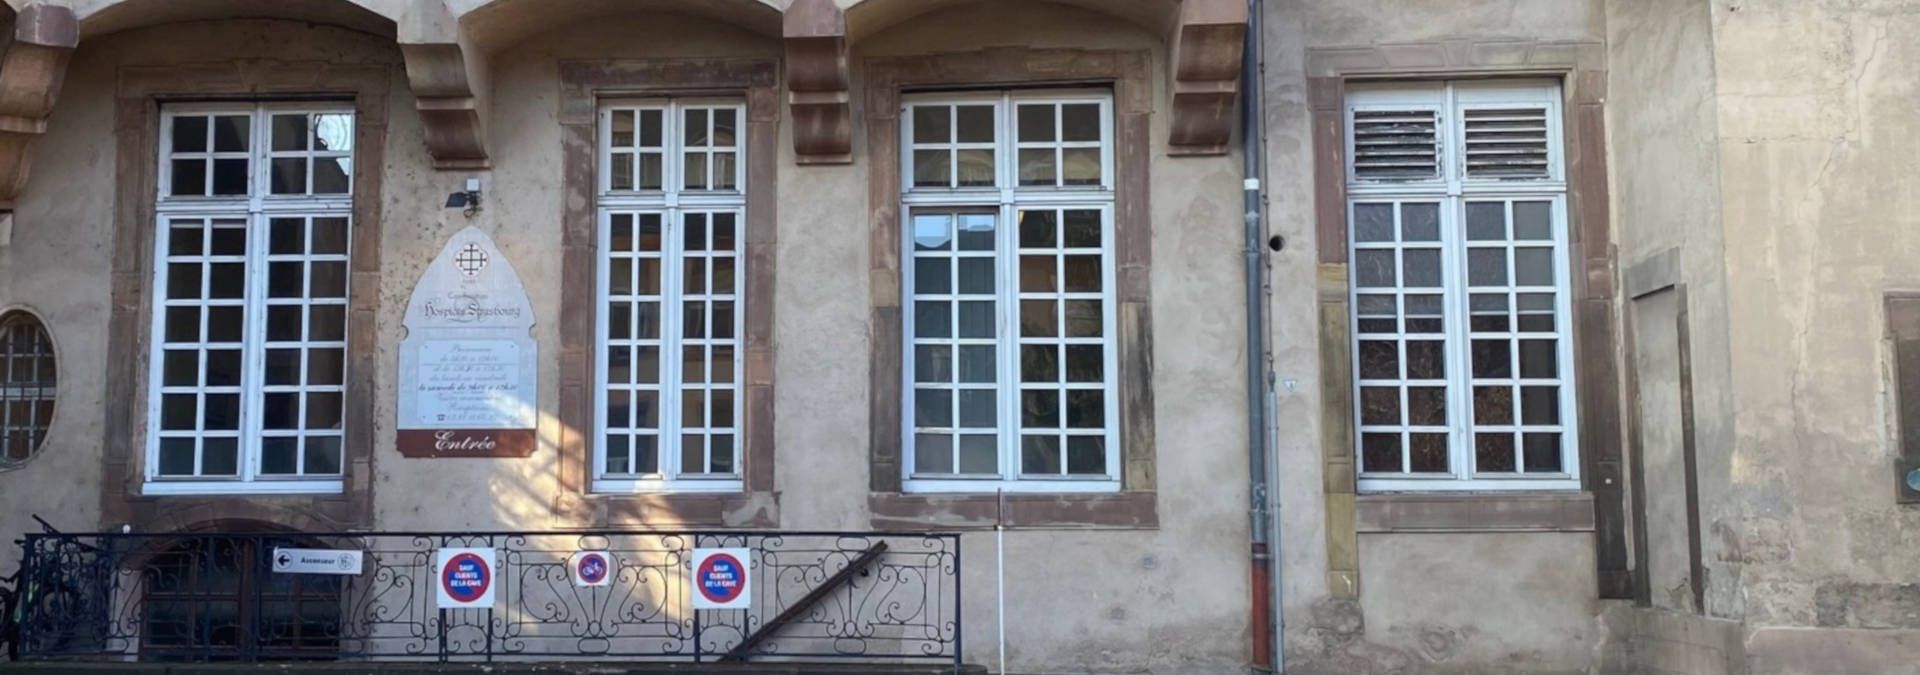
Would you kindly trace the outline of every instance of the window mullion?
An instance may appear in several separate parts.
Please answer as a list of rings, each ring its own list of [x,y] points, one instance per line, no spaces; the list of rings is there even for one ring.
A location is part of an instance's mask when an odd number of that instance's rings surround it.
[[[998,364],[995,387],[999,411],[998,432],[1002,458],[1001,475],[1003,480],[1019,480],[1020,474],[1018,326],[1019,308],[1017,282],[1017,224],[1012,222],[1017,210],[1013,205],[1003,205],[999,210],[1001,225],[997,230],[995,264],[998,302],[1001,308],[998,313],[997,340]]]
[[[1444,325],[1447,343],[1449,420],[1452,440],[1449,444],[1450,471],[1457,480],[1471,480],[1474,442],[1472,417],[1473,413],[1472,360],[1466,238],[1464,234],[1464,200],[1453,196],[1441,197],[1441,234],[1443,249],[1443,288],[1447,319]]]
[[[680,208],[667,208],[662,213],[662,243],[661,247],[662,307],[663,324],[659,352],[659,399],[662,410],[659,427],[660,437],[657,444],[658,473],[669,482],[678,478],[682,451],[682,413],[684,406],[680,384],[684,365],[681,361],[684,316],[683,281],[682,276],[684,248],[682,214]]]
[[[259,471],[259,452],[264,404],[263,381],[264,373],[265,297],[267,281],[266,240],[268,230],[266,217],[257,211],[248,215],[246,279],[243,302],[244,329],[242,358],[250,365],[241,374],[241,437],[236,445],[241,479],[249,483],[256,479]]]

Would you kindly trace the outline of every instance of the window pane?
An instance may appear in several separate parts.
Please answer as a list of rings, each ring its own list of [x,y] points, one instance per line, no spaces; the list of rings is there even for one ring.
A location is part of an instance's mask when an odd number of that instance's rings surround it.
[[[950,108],[947,106],[935,105],[913,107],[913,143],[946,143],[951,141]]]
[[[1449,471],[1448,450],[1448,435],[1439,433],[1411,433],[1409,437],[1410,443],[1409,462],[1411,471],[1415,473],[1444,473]]]
[[[248,191],[248,161],[244,159],[214,159],[213,164],[213,176],[212,195],[242,195]]]
[[[1057,184],[1058,160],[1057,151],[1052,148],[1042,148],[1038,149],[1019,149],[1018,154],[1018,163],[1021,186],[1048,186]]]
[[[1070,210],[1064,212],[1064,246],[1071,248],[1098,248],[1103,244],[1101,212],[1092,210]]]
[[[1020,212],[1019,245],[1023,248],[1052,248],[1057,245],[1058,237],[1057,212],[1050,210],[1029,210]]]
[[[250,117],[242,115],[221,115],[213,118],[214,140],[214,152],[243,152],[247,150],[250,131]]]
[[[635,144],[636,134],[636,112],[631,110],[616,110],[611,113],[610,142],[614,147],[627,147]]]
[[[191,393],[170,393],[159,398],[159,429],[170,431],[193,431],[200,418],[200,399]]]
[[[238,440],[230,437],[203,438],[202,459],[202,474],[209,476],[232,476],[238,473]]]
[[[1439,205],[1431,203],[1411,203],[1403,205],[1401,210],[1402,224],[1402,240],[1412,242],[1436,242],[1440,240]]]
[[[736,145],[736,110],[731,108],[718,108],[711,111],[713,130],[712,146],[727,147]]]
[[[303,157],[294,158],[277,158],[272,160],[270,168],[270,189],[275,194],[300,194],[306,192],[306,173],[307,159]]]
[[[176,159],[171,162],[171,194],[175,196],[195,196],[208,194],[205,182],[207,178],[207,161],[198,159]]]
[[[1475,446],[1476,470],[1480,472],[1512,472],[1516,470],[1514,437],[1511,432],[1483,432],[1475,435]]]
[[[914,392],[915,426],[924,427],[948,428],[953,426],[953,391],[945,389],[919,389]]]
[[[1467,233],[1469,241],[1494,241],[1507,239],[1505,224],[1505,204],[1498,202],[1469,202],[1466,207]]]
[[[920,294],[948,294],[952,292],[952,270],[950,260],[945,258],[919,258],[914,261],[914,292]]]
[[[275,152],[288,151],[302,151],[307,149],[308,135],[308,117],[304,114],[277,114],[272,116],[271,128],[272,148]]]
[[[314,115],[312,149],[316,151],[333,152],[349,152],[353,150],[354,124],[354,116],[349,113],[335,113]]]
[[[995,428],[997,424],[997,394],[993,389],[985,390],[963,390],[959,392],[959,426],[970,428]]]
[[[1551,216],[1551,202],[1536,201],[1515,202],[1513,206],[1514,230],[1514,240],[1548,240],[1552,239]]]
[[[306,438],[305,459],[302,472],[309,475],[328,475],[341,473],[342,452],[341,447],[341,438],[334,436],[310,436]]]
[[[989,383],[995,381],[996,363],[995,348],[991,346],[964,345],[959,348],[959,381],[966,383]]]
[[[949,187],[952,183],[951,152],[946,150],[915,150],[913,154],[914,160],[914,187]]]
[[[1022,474],[1059,474],[1061,470],[1059,437],[1051,435],[1041,436],[1027,435],[1022,437]]]
[[[962,187],[981,187],[995,185],[996,177],[993,151],[988,149],[963,149],[957,151],[958,185]]]
[[[1106,473],[1106,461],[1105,438],[1098,436],[1069,436],[1067,440],[1067,460],[1066,473],[1073,475],[1096,475]]]
[[[350,190],[350,180],[352,160],[347,158],[316,158],[313,165],[313,193],[318,194],[347,194]]]
[[[1103,172],[1100,148],[1064,148],[1061,153],[1062,180],[1064,185],[1075,186],[1093,186],[1101,184]]]
[[[960,439],[958,451],[959,457],[958,473],[965,475],[980,475],[995,474],[999,473],[997,438],[990,435],[962,435]]]
[[[1355,242],[1387,242],[1394,241],[1393,217],[1393,206],[1386,204],[1354,204],[1352,208],[1353,234]]]
[[[914,436],[915,473],[928,474],[952,474],[954,467],[953,448],[953,436],[949,434],[933,434],[921,433]]]
[[[956,107],[957,117],[957,141],[961,143],[990,143],[995,140],[994,125],[994,107],[990,105],[963,105]]]
[[[1402,472],[1402,436],[1397,433],[1367,433],[1362,435],[1362,472],[1384,472],[1397,473]]]
[[[172,152],[203,152],[207,150],[208,118],[200,116],[181,116],[173,118]]]
[[[1069,142],[1094,142],[1102,140],[1101,133],[1100,104],[1068,104],[1061,106],[1062,128],[1062,140]]]
[[[1558,473],[1564,471],[1562,464],[1561,433],[1543,433],[1531,432],[1523,434],[1523,443],[1525,471],[1530,472]]]
[[[1052,142],[1057,140],[1055,118],[1055,106],[1048,104],[1023,104],[1018,106],[1018,140],[1023,143],[1042,142]]]
[[[708,144],[709,133],[708,110],[699,108],[691,108],[684,111],[683,135],[685,144],[689,146],[704,146]]]

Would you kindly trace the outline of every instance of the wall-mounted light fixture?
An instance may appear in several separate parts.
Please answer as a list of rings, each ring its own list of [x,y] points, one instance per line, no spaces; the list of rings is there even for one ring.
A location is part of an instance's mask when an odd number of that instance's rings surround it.
[[[481,206],[481,181],[477,178],[468,178],[465,184],[465,190],[452,193],[447,197],[446,208],[458,208],[463,209],[463,215],[470,218],[477,214]]]

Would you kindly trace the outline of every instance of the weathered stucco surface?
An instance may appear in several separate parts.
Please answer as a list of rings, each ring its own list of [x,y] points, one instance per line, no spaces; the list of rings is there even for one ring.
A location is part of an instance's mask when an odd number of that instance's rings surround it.
[[[1319,315],[1311,129],[1306,86],[1308,55],[1317,50],[1429,43],[1492,42],[1518,40],[1597,42],[1606,38],[1602,3],[1597,0],[1478,0],[1438,3],[1399,2],[1394,0],[1266,2],[1265,81],[1270,229],[1287,243],[1271,260],[1271,330],[1277,388],[1276,475],[1286,658],[1289,672],[1428,672],[1451,669],[1461,672],[1581,671],[1589,665],[1590,653],[1566,640],[1595,638],[1594,544],[1591,534],[1515,533],[1441,533],[1360,535],[1359,599],[1341,599],[1328,588],[1327,517],[1322,467]],[[1463,582],[1478,590],[1471,599],[1456,590]]]
[[[388,64],[393,88],[383,175],[378,390],[372,524],[375,529],[536,529],[563,525],[554,514],[557,472],[562,182],[558,63],[566,59],[780,57],[777,36],[709,16],[633,11],[592,3],[566,21],[498,39],[490,64],[491,170],[435,172],[392,37],[288,20],[208,20],[148,27],[92,38],[79,49],[49,135],[36,148],[36,180],[21,203],[14,245],[0,249],[0,300],[29,306],[46,315],[62,350],[61,418],[43,455],[21,470],[0,474],[0,534],[22,532],[25,512],[46,512],[67,529],[117,528],[98,516],[100,392],[108,311],[115,140],[112,117],[116,69],[124,65],[220,61],[242,58]],[[1156,113],[1151,161],[1157,441],[1165,458],[1157,474],[1157,529],[1011,532],[1006,535],[1008,665],[1021,672],[1238,673],[1248,659],[1245,453],[1239,260],[1239,164],[1232,157],[1167,158],[1165,116]],[[778,174],[779,210],[776,437],[780,527],[811,530],[871,528],[867,510],[867,165],[796,166],[784,127]],[[518,269],[534,307],[540,356],[538,451],[528,459],[405,459],[393,449],[393,399],[401,314],[418,276],[449,235],[471,223],[488,232]],[[1166,50],[1158,31],[1085,8],[1030,2],[967,3],[903,19],[852,45],[857,101],[861,58],[1012,47],[1142,50],[1151,54],[1155,107],[1166,105]],[[996,663],[995,537],[988,532],[968,534],[964,543],[968,661]],[[471,221],[441,204],[471,174],[485,182],[486,207]]]
[[[1920,511],[1894,505],[1889,470],[1896,450],[1890,425],[1889,361],[1880,306],[1884,291],[1920,289],[1920,230],[1912,158],[1920,146],[1920,122],[1911,105],[1919,86],[1920,46],[1903,37],[1920,28],[1920,5],[1907,2],[1763,2],[1712,3],[1719,96],[1718,118],[1725,227],[1735,447],[1725,471],[1728,493],[1709,520],[1708,559],[1737,580],[1738,593],[1718,596],[1714,611],[1758,625],[1920,629],[1920,613],[1873,609],[1913,602],[1912,582],[1920,575]]]
[[[1896,669],[1920,638],[1920,511],[1893,506],[1888,470],[1895,450],[1881,294],[1920,290],[1913,164],[1920,133],[1912,102],[1920,89],[1920,1],[1887,0],[1269,0],[1265,22],[1270,230],[1286,242],[1271,258],[1276,524],[1288,667],[1294,672],[1793,672]],[[1313,174],[1306,66],[1315,50],[1502,42],[1604,42],[1610,191],[1623,316],[1638,321],[1641,398],[1629,401],[1648,465],[1650,581],[1659,612],[1596,600],[1594,536],[1584,532],[1371,532],[1358,536],[1358,594],[1329,588]],[[577,524],[556,519],[562,199],[559,62],[567,59],[781,57],[778,0],[449,0],[486,69],[489,171],[434,171],[395,38],[421,19],[414,0],[282,0],[264,21],[252,0],[73,0],[84,34],[19,203],[11,243],[0,248],[0,308],[27,307],[45,319],[61,356],[60,412],[41,456],[0,476],[0,540],[31,529],[35,512],[68,529],[116,528],[99,516],[106,362],[107,342],[115,191],[114,90],[120,67],[249,59],[379,65],[393,73],[383,172],[378,397],[372,526],[383,529],[538,528]],[[1238,157],[1168,158],[1166,21],[1177,7],[1172,1],[837,0],[848,11],[853,101],[862,101],[862,59],[1010,46],[1145,50],[1153,55],[1152,250],[1158,527],[1115,531],[1015,531],[1007,534],[1006,617],[996,616],[993,533],[965,536],[968,660],[997,663],[993,632],[1005,618],[1010,668],[1035,672],[1240,673],[1248,656],[1245,456]],[[795,529],[868,529],[869,234],[863,118],[854,115],[854,163],[798,166],[782,105],[776,331],[778,525]],[[443,239],[469,222],[441,202],[471,174],[486,182],[487,206],[475,220],[517,265],[534,304],[541,352],[539,451],[523,460],[408,460],[393,452],[393,371],[406,296]],[[1673,473],[1683,436],[1676,317],[1687,318],[1706,590],[1705,617],[1686,616],[1685,515]],[[18,551],[4,549],[0,573],[10,572]]]
[[[1918,512],[1894,504],[1891,353],[1883,343],[1882,293],[1920,287],[1912,260],[1916,251],[1912,155],[1919,129],[1912,111],[1920,49],[1900,37],[1920,26],[1920,6],[1910,2],[1651,2],[1614,0],[1608,3],[1616,205],[1626,277],[1663,267],[1689,294],[1705,594],[1707,620],[1654,612],[1610,620],[1623,647],[1618,663],[1660,668],[1721,652],[1729,658],[1689,672],[1911,672],[1912,641],[1920,624],[1915,587]],[[1674,421],[1647,416],[1642,438],[1669,437]],[[1640,381],[1674,377],[1660,363]],[[1668,249],[1678,250],[1675,266],[1656,260]],[[1652,594],[1659,607],[1664,589],[1656,582]],[[1654,576],[1663,561],[1656,543]]]

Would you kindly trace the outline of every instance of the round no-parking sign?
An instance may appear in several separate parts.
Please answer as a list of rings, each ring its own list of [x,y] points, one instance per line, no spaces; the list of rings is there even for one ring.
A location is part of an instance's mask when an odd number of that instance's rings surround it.
[[[572,579],[577,586],[593,587],[610,585],[612,577],[612,567],[609,555],[603,551],[583,551],[573,555],[568,564]]]
[[[494,550],[489,548],[444,548],[438,550],[437,607],[444,609],[471,608],[492,608],[494,603]]]
[[[723,549],[695,549],[692,561],[693,569],[693,606],[697,609],[745,609],[750,607],[751,572],[747,562],[750,558],[750,549],[740,548]]]

